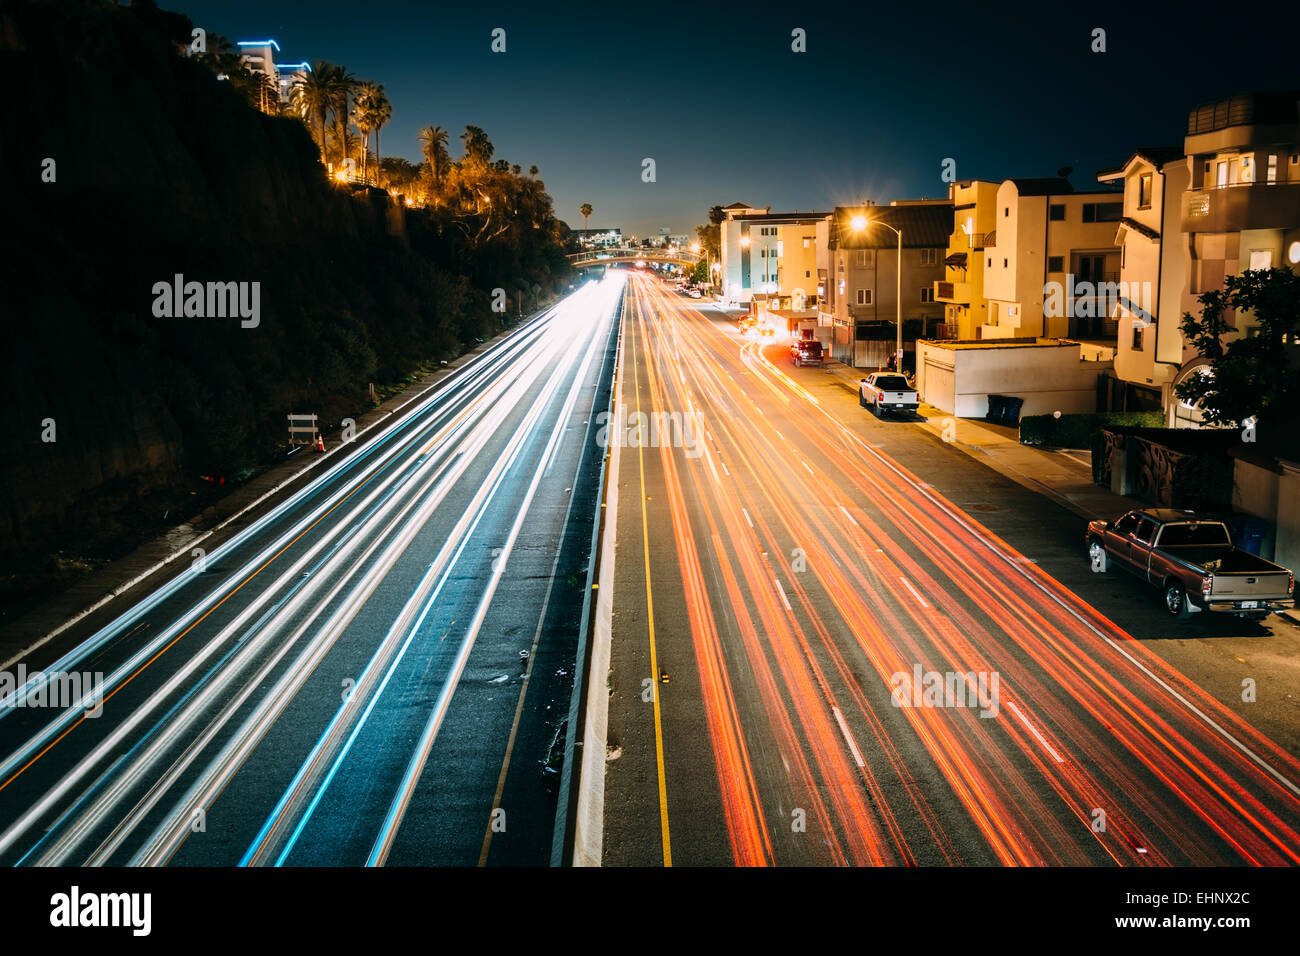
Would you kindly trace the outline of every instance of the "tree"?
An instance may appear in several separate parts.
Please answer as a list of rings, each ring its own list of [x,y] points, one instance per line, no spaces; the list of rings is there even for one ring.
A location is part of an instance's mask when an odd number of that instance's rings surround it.
[[[1300,274],[1284,268],[1249,271],[1225,278],[1224,288],[1201,294],[1202,313],[1199,318],[1185,312],[1181,325],[1185,340],[1210,362],[1203,374],[1192,376],[1175,386],[1175,394],[1184,401],[1200,405],[1206,422],[1237,427],[1251,417],[1260,427],[1294,420],[1296,403],[1300,400],[1300,368],[1292,355],[1300,330]],[[1244,312],[1250,312],[1250,325],[1257,329],[1254,335],[1223,341],[1248,323],[1242,321]]]
[[[355,123],[363,135],[363,170],[369,170],[369,135],[372,131],[375,135],[375,152],[377,165],[379,161],[379,131],[391,117],[391,105],[387,98],[382,84],[367,81],[358,88],[355,103]]]
[[[426,126],[417,133],[417,138],[426,161],[429,165],[431,175],[435,187],[440,187],[445,179],[450,161],[447,147],[449,136],[448,131],[439,126]]]
[[[584,219],[584,233],[585,235],[589,233],[588,224],[589,218],[593,211],[593,206],[589,203],[583,203],[580,207],[580,213]]]
[[[302,75],[295,79],[290,94],[292,106],[299,115],[310,124],[312,120],[316,121],[318,133],[317,140],[323,156],[326,148],[325,133],[329,112],[336,102],[335,72],[338,68],[326,61],[317,60]]]
[[[486,168],[491,160],[494,152],[494,148],[484,130],[476,126],[467,125],[461,139],[465,149],[464,160],[469,165],[480,168]]]

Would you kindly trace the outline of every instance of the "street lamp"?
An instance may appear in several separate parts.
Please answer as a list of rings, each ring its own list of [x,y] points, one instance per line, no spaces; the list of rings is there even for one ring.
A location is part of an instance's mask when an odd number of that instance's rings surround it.
[[[863,215],[859,214],[853,216],[849,224],[854,232],[863,232],[870,225],[874,224],[882,226],[896,233],[898,241],[896,281],[897,285],[896,294],[896,328],[897,332],[896,351],[896,371],[902,373],[903,351],[901,307],[902,296],[901,287],[902,235],[901,229],[896,228],[878,219],[869,220]]]

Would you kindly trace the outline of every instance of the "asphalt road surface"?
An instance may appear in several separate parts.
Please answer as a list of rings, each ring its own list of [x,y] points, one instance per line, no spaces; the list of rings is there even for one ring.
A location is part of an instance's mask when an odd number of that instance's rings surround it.
[[[141,598],[45,667],[51,672],[103,674],[101,699],[59,701],[32,680],[0,705],[0,863],[30,865],[208,865],[547,864],[551,858],[559,773],[601,456],[592,411],[607,406],[616,351],[621,284],[612,281],[584,287],[451,376],[426,398],[167,585]]]
[[[877,419],[819,369],[792,369],[782,347],[743,337],[721,315],[707,316],[648,276],[634,276],[625,322],[619,398],[628,416],[618,475],[619,508],[603,858],[606,865],[1051,864],[1088,865],[1283,864],[1300,862],[1300,761],[1225,702],[1228,691],[1198,685],[1150,645],[1177,629],[1139,582],[1089,572],[1079,519],[906,422]],[[1196,615],[1191,626],[1235,640],[1270,640],[1270,631],[1257,623]],[[1260,698],[1286,693],[1260,674]]]

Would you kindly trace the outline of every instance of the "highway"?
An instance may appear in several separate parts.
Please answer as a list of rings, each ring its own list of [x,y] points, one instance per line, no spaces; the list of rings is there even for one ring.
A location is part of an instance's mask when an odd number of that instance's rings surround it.
[[[417,405],[367,434],[312,480],[256,515],[240,532],[163,587],[113,601],[114,619],[38,664],[48,671],[103,674],[102,712],[44,706],[32,681],[0,702],[0,862],[12,865],[235,865],[548,864],[551,858],[559,776],[602,455],[594,439],[595,411],[608,406],[617,342],[621,280],[587,284],[451,375]]]
[[[699,432],[660,430],[657,440],[626,441],[616,480],[619,494],[603,859],[606,865],[1049,865],[1294,864],[1300,862],[1300,762],[1106,614],[1105,597],[1124,583],[1089,573],[1078,519],[903,422],[876,419],[819,369],[792,369],[783,348],[742,337],[720,313],[699,311],[647,275],[633,275],[617,399],[633,414],[695,422]],[[1152,602],[1151,618],[1122,609],[1127,625],[1167,629]]]

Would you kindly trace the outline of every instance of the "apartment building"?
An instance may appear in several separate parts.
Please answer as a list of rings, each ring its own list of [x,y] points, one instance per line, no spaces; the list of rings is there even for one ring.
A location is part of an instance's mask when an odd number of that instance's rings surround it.
[[[986,322],[977,327],[977,338],[1067,337],[1113,344],[1116,331],[1107,304],[1119,279],[1120,251],[1114,246],[1115,232],[1123,211],[1122,195],[1117,191],[1076,192],[1066,178],[1008,178],[997,188],[994,228],[984,236],[984,294],[987,307]]]
[[[801,311],[816,308],[821,299],[819,288],[819,259],[827,248],[830,214],[823,212],[772,213],[770,207],[756,208],[740,202],[723,207],[726,217],[720,228],[722,294],[724,298],[739,303],[749,302],[756,293],[764,294],[773,307]]]
[[[1190,111],[1184,147],[1189,182],[1181,197],[1180,217],[1187,280],[1181,293],[1181,311],[1199,314],[1201,293],[1221,288],[1226,277],[1250,269],[1281,267],[1300,268],[1300,91],[1246,93],[1202,105]],[[1201,420],[1198,411],[1172,398],[1167,405],[1170,424],[1194,426]],[[1170,385],[1175,385],[1191,374],[1200,374],[1206,361],[1183,343],[1182,364]],[[1250,314],[1226,315],[1240,336],[1253,334]]]
[[[1187,262],[1182,244],[1181,207],[1188,184],[1187,160],[1181,147],[1139,148],[1120,166],[1097,173],[1102,184],[1123,187],[1123,211],[1113,240],[1120,250],[1119,293],[1109,304],[1117,335],[1112,390],[1105,403],[1110,409],[1128,411],[1165,409],[1168,386],[1182,364],[1181,314]]]
[[[999,184],[991,181],[969,180],[949,184],[949,200],[952,205],[952,227],[944,260],[945,278],[935,282],[934,299],[943,305],[944,321],[935,334],[938,339],[975,340],[979,326],[986,325],[987,305],[984,298],[985,236],[996,228],[996,203]]]
[[[936,300],[936,282],[944,278],[946,253],[953,221],[953,204],[946,200],[895,201],[888,206],[837,207],[831,215],[826,298],[820,309],[823,322],[834,324],[831,346],[833,358],[856,367],[881,367],[895,348],[899,285],[906,341],[928,334],[944,320],[944,305]],[[900,284],[899,235],[901,231],[902,256]]]

